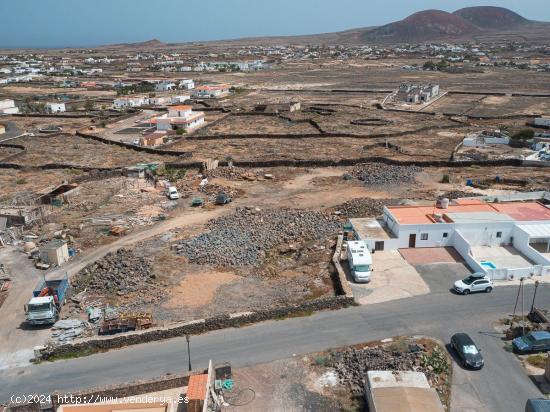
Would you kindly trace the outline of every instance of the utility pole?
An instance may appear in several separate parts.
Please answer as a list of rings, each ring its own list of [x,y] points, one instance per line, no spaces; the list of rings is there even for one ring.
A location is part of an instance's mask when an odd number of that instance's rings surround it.
[[[520,281],[520,284],[518,290],[518,294],[517,294],[514,308],[509,331],[511,332],[513,328],[513,324],[515,319],[515,316],[519,300],[520,293],[522,288],[522,281]]]
[[[539,287],[539,280],[535,281],[535,288],[533,297],[532,304],[529,314],[532,315],[534,311],[535,307],[535,301],[538,287]]]
[[[524,289],[523,285],[524,279],[523,276],[520,280],[521,289],[522,293],[522,336],[525,336],[525,327],[524,308]]]
[[[192,370],[191,362],[190,349],[190,335],[188,334],[186,334],[186,338],[188,351],[188,369],[190,373]]]

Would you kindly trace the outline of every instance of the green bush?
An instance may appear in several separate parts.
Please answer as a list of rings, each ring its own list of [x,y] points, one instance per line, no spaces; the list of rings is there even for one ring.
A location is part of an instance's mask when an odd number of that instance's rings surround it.
[[[450,176],[448,174],[444,174],[441,180],[441,183],[450,183]]]
[[[533,138],[535,134],[535,132],[531,129],[523,129],[514,134],[512,137],[513,140],[528,140]]]
[[[21,184],[26,184],[27,182],[25,178],[19,178],[16,180],[16,184],[20,185]]]
[[[421,366],[426,367],[432,366],[434,372],[438,374],[442,373],[447,371],[449,367],[449,364],[446,356],[441,350],[436,348],[431,353],[427,354],[423,354],[421,358]]]

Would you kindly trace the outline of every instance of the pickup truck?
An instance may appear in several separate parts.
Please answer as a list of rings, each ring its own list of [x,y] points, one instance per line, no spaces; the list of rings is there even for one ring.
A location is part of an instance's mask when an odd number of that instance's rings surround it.
[[[55,280],[45,280],[39,283],[33,292],[33,296],[25,306],[26,320],[29,325],[50,325],[55,323],[59,318],[59,313],[62,305],[64,304],[67,293],[69,287],[69,283],[67,275],[61,279]]]

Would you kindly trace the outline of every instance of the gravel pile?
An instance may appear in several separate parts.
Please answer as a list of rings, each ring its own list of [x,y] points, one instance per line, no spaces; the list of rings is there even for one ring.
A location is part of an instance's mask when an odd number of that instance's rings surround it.
[[[208,225],[209,232],[180,242],[175,246],[177,253],[186,256],[192,263],[217,266],[259,266],[270,249],[281,244],[294,242],[309,239],[322,239],[336,234],[341,227],[336,218],[317,212],[282,209],[260,210],[261,209],[239,208],[234,215],[221,217],[210,221]]]
[[[214,203],[219,193],[223,192],[233,200],[241,196],[242,192],[241,190],[225,186],[218,185],[210,183],[202,187],[198,190],[208,196],[208,201]]]
[[[78,293],[86,289],[91,293],[101,293],[105,292],[116,293],[120,295],[141,290],[154,283],[155,276],[152,268],[150,264],[145,258],[136,256],[131,250],[124,249],[120,249],[115,252],[111,252],[101,259],[87,266],[76,275],[72,282],[75,293]]]
[[[394,205],[400,202],[396,199],[383,199],[361,198],[356,198],[329,209],[330,213],[339,212],[340,216],[346,218],[353,218],[376,217],[383,215],[383,207],[386,205]]]
[[[387,165],[383,163],[366,163],[357,165],[348,173],[352,176],[362,181],[367,185],[388,185],[414,182],[416,174],[420,172],[421,168],[414,166],[405,166]]]

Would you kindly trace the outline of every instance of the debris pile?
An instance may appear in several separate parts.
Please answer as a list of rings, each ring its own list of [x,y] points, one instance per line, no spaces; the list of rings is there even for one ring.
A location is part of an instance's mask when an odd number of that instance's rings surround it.
[[[76,275],[72,283],[74,289],[76,293],[86,290],[92,293],[114,293],[121,295],[141,290],[153,283],[155,277],[151,265],[145,258],[136,256],[131,250],[122,248],[113,253],[113,251],[101,259],[87,266]]]
[[[243,191],[235,188],[224,186],[208,183],[208,184],[201,186],[199,190],[208,196],[208,202],[215,202],[217,197],[219,193],[223,192],[233,200],[241,196]]]
[[[84,334],[91,334],[90,326],[87,322],[76,319],[66,319],[64,320],[59,320],[53,325],[52,338],[56,343],[60,344],[67,343],[71,341],[76,338],[80,337]]]
[[[236,167],[219,167],[212,170],[205,171],[205,177],[210,178],[222,178],[228,180],[256,180],[265,174],[260,170],[252,171],[242,168]]]
[[[206,265],[239,267],[240,266],[259,266],[270,249],[283,243],[290,243],[310,239],[322,239],[330,236],[338,232],[340,225],[336,218],[317,212],[286,209],[276,209],[264,210],[249,208],[239,208],[234,215],[221,217],[210,221],[208,225],[209,232],[200,235],[183,241],[175,245],[176,253],[184,255],[193,263]]]
[[[350,200],[340,205],[330,208],[329,211],[342,217],[347,218],[377,217],[383,215],[383,207],[386,205],[396,205],[399,201],[395,199],[375,199],[366,197],[364,198],[358,198]]]
[[[447,391],[445,380],[450,368],[449,361],[446,355],[438,346],[431,350],[421,343],[397,341],[389,344],[384,344],[380,346],[360,348],[350,348],[343,351],[332,352],[330,356],[330,366],[336,370],[341,383],[348,386],[353,394],[360,395],[364,393],[364,382],[367,372],[373,370],[412,371],[423,372],[432,386],[442,395]]]
[[[409,183],[414,182],[417,173],[421,172],[421,168],[414,166],[387,165],[383,163],[366,163],[356,165],[349,173],[354,177],[362,181],[367,185],[385,185]]]

